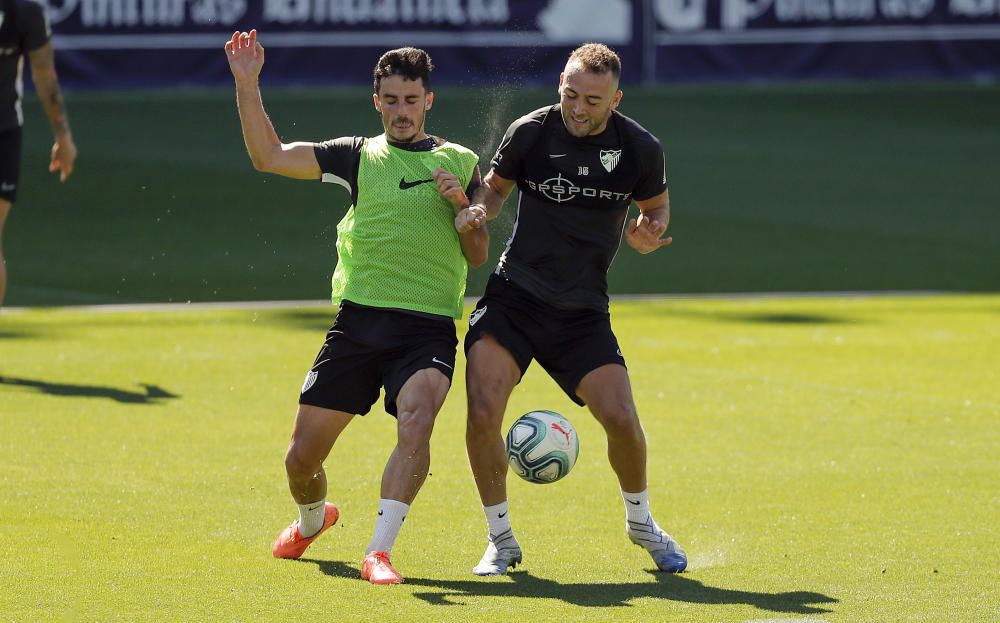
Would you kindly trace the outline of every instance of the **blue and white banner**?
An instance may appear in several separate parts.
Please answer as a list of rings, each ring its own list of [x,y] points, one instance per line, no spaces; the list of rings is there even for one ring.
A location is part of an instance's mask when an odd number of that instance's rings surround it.
[[[652,0],[655,23],[655,76],[662,81],[757,80],[814,79],[1000,78],[1000,0]]]
[[[80,87],[110,87],[223,84],[230,80],[222,46],[234,31],[255,28],[268,53],[268,83],[368,85],[376,59],[386,50],[408,44],[429,50],[436,65],[436,84],[549,83],[555,81],[569,51],[581,42],[599,39],[617,47],[625,62],[636,68],[635,81],[642,61],[635,43],[636,17],[632,0],[59,0],[47,0],[61,76],[69,84]]]
[[[62,80],[74,86],[89,88],[226,84],[230,78],[221,47],[233,31],[257,28],[268,55],[268,83],[367,85],[376,58],[387,49],[410,44],[427,49],[435,60],[437,84],[552,84],[571,49],[584,41],[602,41],[615,47],[623,57],[626,83],[837,78],[926,78],[975,77],[1000,78],[1000,0],[43,0],[48,7]]]

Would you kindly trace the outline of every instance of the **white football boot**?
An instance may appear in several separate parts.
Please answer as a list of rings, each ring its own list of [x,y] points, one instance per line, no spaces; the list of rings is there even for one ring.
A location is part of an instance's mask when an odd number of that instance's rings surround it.
[[[499,535],[490,535],[488,544],[485,552],[479,563],[473,569],[473,574],[481,576],[506,575],[508,568],[512,569],[521,563],[522,557],[521,549],[511,530],[509,530]]]
[[[677,542],[657,525],[650,515],[645,523],[626,521],[627,534],[632,543],[644,547],[652,557],[659,570],[670,573],[678,573],[684,571],[687,566],[687,558],[686,554]]]

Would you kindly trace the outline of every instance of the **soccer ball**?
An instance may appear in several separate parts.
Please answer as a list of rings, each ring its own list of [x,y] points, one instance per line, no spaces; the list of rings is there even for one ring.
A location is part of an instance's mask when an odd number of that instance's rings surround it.
[[[505,440],[509,466],[522,478],[533,483],[552,483],[567,475],[574,465],[579,453],[579,443],[576,431],[570,422],[555,412],[543,410],[537,410],[525,414],[516,420],[509,431]]]

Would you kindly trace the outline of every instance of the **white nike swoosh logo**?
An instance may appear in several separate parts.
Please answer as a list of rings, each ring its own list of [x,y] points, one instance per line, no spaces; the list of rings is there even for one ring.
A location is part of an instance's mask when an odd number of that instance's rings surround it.
[[[437,363],[443,365],[448,368],[453,370],[453,366],[450,365],[440,360],[435,357],[433,357],[431,362]]]
[[[9,191],[13,191],[16,187],[16,185],[14,184],[2,183],[4,184],[0,185],[0,189],[5,192]]]
[[[568,154],[549,154],[549,157],[552,158],[557,158],[566,156]]]

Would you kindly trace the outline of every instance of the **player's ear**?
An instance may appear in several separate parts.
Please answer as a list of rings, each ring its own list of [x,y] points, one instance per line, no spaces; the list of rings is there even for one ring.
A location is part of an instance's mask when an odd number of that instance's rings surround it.
[[[375,109],[379,112],[381,112],[381,108],[379,98],[377,94],[378,93],[373,93],[373,101]]]
[[[557,89],[557,93],[561,96],[561,90],[563,86],[565,79],[565,73],[561,72],[559,77],[559,81]]]
[[[434,92],[427,92],[425,100],[425,111],[430,110],[433,104],[434,98]]]
[[[618,107],[623,96],[623,92],[620,90],[618,90],[613,98],[613,102],[611,107],[612,111]]]

